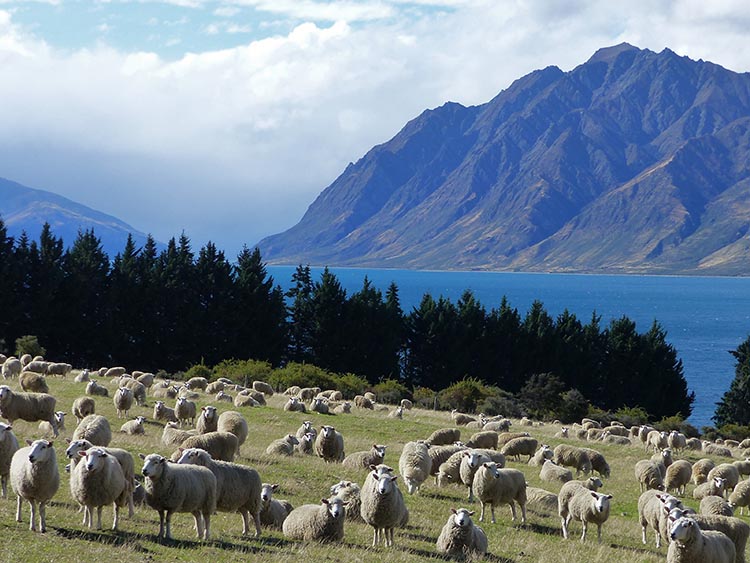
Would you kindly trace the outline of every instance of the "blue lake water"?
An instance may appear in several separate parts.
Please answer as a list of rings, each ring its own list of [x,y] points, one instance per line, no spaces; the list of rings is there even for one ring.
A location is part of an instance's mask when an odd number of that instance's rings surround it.
[[[728,278],[508,273],[486,272],[437,272],[427,271],[331,268],[349,294],[360,290],[365,274],[383,293],[391,282],[397,283],[403,311],[407,313],[417,306],[425,293],[430,292],[436,298],[441,295],[456,302],[465,289],[470,289],[478,300],[488,309],[498,306],[504,294],[523,316],[535,299],[541,300],[550,314],[555,316],[567,309],[577,315],[582,322],[588,322],[593,311],[602,316],[602,326],[624,315],[635,321],[640,332],[647,331],[656,319],[667,332],[667,339],[676,348],[684,366],[684,373],[690,389],[697,394],[690,422],[699,427],[710,424],[716,403],[728,388],[734,376],[734,358],[727,352],[736,348],[750,333],[750,278]],[[288,288],[295,268],[290,266],[269,266],[268,271],[284,289]],[[312,268],[314,280],[318,281],[322,268]]]

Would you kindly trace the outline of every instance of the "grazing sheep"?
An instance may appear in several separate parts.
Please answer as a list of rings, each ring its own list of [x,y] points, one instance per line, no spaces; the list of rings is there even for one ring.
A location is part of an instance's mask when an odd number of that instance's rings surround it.
[[[190,465],[172,464],[164,457],[156,454],[140,455],[144,462],[142,473],[145,478],[146,502],[159,513],[160,525],[158,537],[171,539],[171,520],[173,512],[191,512],[195,520],[195,528],[199,539],[208,539],[210,534],[210,516],[215,512],[217,504],[217,487],[215,475],[205,467]]]
[[[526,490],[527,500],[527,508],[540,511],[547,513],[557,513],[558,505],[558,496],[555,494],[540,488],[530,487],[527,486]]]
[[[300,386],[291,386],[286,389],[283,393],[283,395],[292,396],[298,396],[301,390]]]
[[[72,440],[88,440],[92,445],[105,447],[109,445],[112,437],[111,430],[108,420],[102,416],[94,414],[85,417],[77,426],[73,433]]]
[[[19,375],[19,383],[23,391],[37,393],[48,393],[49,389],[45,377],[39,373],[24,371]]]
[[[548,460],[544,462],[540,471],[540,480],[547,482],[559,482],[564,483],[572,480],[573,476],[571,471],[555,463],[554,460]]]
[[[234,399],[231,395],[223,391],[219,391],[214,397],[215,401],[220,402],[224,402],[233,403]]]
[[[497,420],[492,420],[488,422],[483,426],[484,430],[490,430],[498,432],[508,432],[512,423],[511,419],[503,418]]]
[[[310,401],[320,392],[320,388],[314,387],[311,388],[303,388],[299,390],[298,396],[301,401],[306,402]]]
[[[737,485],[729,496],[729,503],[734,507],[740,506],[740,515],[744,515],[744,508],[750,505],[750,480],[743,480]]]
[[[732,505],[722,497],[711,495],[709,495],[702,498],[700,504],[699,513],[703,515],[709,515],[732,516],[734,515]]]
[[[13,392],[8,386],[4,385],[0,387],[0,415],[7,420],[11,426],[15,420],[21,419],[28,422],[47,421],[52,425],[54,436],[58,435],[55,411],[56,399],[51,395],[40,393]]]
[[[634,471],[636,479],[639,483],[641,492],[650,489],[664,490],[664,485],[662,475],[658,466],[656,463],[650,460],[639,460],[635,466]]]
[[[693,464],[692,469],[692,480],[695,485],[699,485],[704,483],[707,481],[709,472],[716,466],[714,461],[709,458],[702,458]]]
[[[675,430],[674,430],[669,433],[667,438],[668,442],[668,447],[676,452],[680,452],[687,448],[687,437],[683,434]]]
[[[552,449],[546,444],[542,444],[529,461],[527,465],[540,467],[546,461],[554,458],[554,453]]]
[[[487,537],[481,527],[474,525],[471,516],[475,513],[464,508],[457,509],[451,508],[451,514],[442,529],[436,543],[437,552],[448,556],[462,559],[467,558],[471,559],[483,557],[488,549]]]
[[[215,431],[217,431],[218,421],[217,409],[213,406],[201,407],[201,411],[195,426],[196,430],[199,434]]]
[[[174,410],[176,416],[181,427],[185,424],[194,425],[197,411],[197,407],[195,403],[183,397],[178,397]]]
[[[284,521],[288,515],[293,510],[293,506],[287,501],[273,498],[273,493],[279,489],[279,484],[273,484],[263,483],[261,489],[261,509],[259,514],[261,526],[272,527],[270,528],[281,529]],[[348,509],[345,515],[349,515]]]
[[[397,476],[394,476],[387,472],[380,472],[374,467],[367,477],[361,490],[361,504],[360,513],[363,520],[374,529],[373,542],[373,547],[377,545],[382,538],[387,547],[393,546],[393,531],[395,527],[402,526],[408,517],[408,512],[401,492],[396,483]]]
[[[347,401],[344,401],[344,402],[334,407],[333,412],[335,414],[351,414],[351,403]]]
[[[191,377],[185,384],[188,389],[192,390],[196,390],[196,389],[200,390],[205,391],[208,385],[208,380],[204,377]]]
[[[386,450],[386,445],[382,445],[374,444],[370,450],[366,451],[355,452],[347,456],[342,462],[343,466],[350,469],[368,469],[372,465],[378,465],[383,463]]]
[[[598,542],[601,543],[601,532],[602,526],[609,516],[611,495],[607,495],[585,489],[580,489],[574,494],[565,507],[559,506],[559,513],[562,519],[562,529],[564,538],[568,540],[568,529],[570,521],[574,519],[582,522],[582,531],[581,542],[585,541],[588,523],[593,523],[597,525],[597,530]]]
[[[180,446],[182,449],[199,448],[208,452],[214,460],[232,462],[238,450],[238,439],[233,433],[217,431],[204,434],[189,436]]]
[[[650,459],[659,466],[659,469],[663,479],[666,474],[666,470],[673,462],[670,448],[666,448],[658,452],[653,454]]]
[[[707,479],[710,480],[715,477],[720,477],[725,479],[725,491],[732,491],[740,480],[740,476],[738,468],[733,463],[722,463],[713,468],[708,474]]]
[[[367,409],[374,410],[373,402],[369,399],[361,395],[356,395],[354,398],[354,403],[357,408],[362,409]]]
[[[707,441],[703,441],[703,452],[709,455],[714,455],[722,457],[728,457],[730,458],[734,456],[729,448],[718,445],[712,443]]]
[[[601,437],[601,441],[606,444],[611,445],[623,445],[628,446],[632,444],[631,440],[625,437],[613,434],[605,430]]]
[[[409,494],[416,494],[419,490],[421,486],[429,477],[432,465],[426,442],[422,441],[414,441],[405,443],[399,461],[399,472],[403,478]]]
[[[120,464],[116,458],[110,455],[102,448],[93,447],[78,454],[85,458],[71,469],[70,485],[71,497],[85,508],[83,525],[92,528],[93,524],[93,509],[97,508],[97,530],[102,528],[101,518],[103,505],[113,504],[114,516],[112,529],[117,530],[119,519],[119,508],[128,502],[130,490],[126,485],[125,477]]]
[[[209,383],[205,391],[207,395],[208,394],[215,394],[219,392],[224,391],[226,384],[222,381],[217,381]]]
[[[153,416],[154,420],[158,421],[175,422],[179,422],[175,413],[174,409],[167,406],[163,401],[160,400],[155,403],[154,407]]]
[[[288,434],[283,438],[275,440],[266,448],[266,454],[273,455],[281,455],[292,456],[295,450],[295,446],[299,444],[299,440],[293,434]]]
[[[171,385],[166,387],[156,387],[152,388],[151,397],[159,399],[175,399],[178,394],[178,389],[174,386]]]
[[[451,417],[454,423],[458,426],[464,426],[471,422],[478,420],[475,417],[459,412],[454,408],[451,412]]]
[[[561,466],[571,467],[575,468],[577,474],[583,473],[587,474],[592,471],[592,466],[590,458],[587,452],[581,448],[566,444],[561,444],[554,448],[554,459],[555,463]]]
[[[144,373],[137,376],[136,381],[143,385],[147,389],[153,386],[155,375],[152,373]],[[135,372],[134,375],[135,377]]]
[[[740,476],[745,476],[750,475],[750,458],[746,458],[748,459],[739,460],[732,462],[739,472]]]
[[[20,360],[23,366],[25,366],[29,364],[32,360],[32,356],[31,355],[27,353],[28,354],[23,354],[20,358]]]
[[[251,396],[249,395],[238,394],[235,398],[233,403],[235,407],[239,408],[244,407],[248,407],[252,408],[259,407],[260,403]]]
[[[265,382],[256,380],[252,382],[252,388],[257,392],[259,392],[269,396],[274,396],[274,391],[273,387],[269,384]]]
[[[315,397],[317,398],[313,398],[310,407],[310,412],[316,412],[322,414],[329,414],[329,410],[327,400],[324,398]]]
[[[494,462],[485,462],[479,468],[474,476],[473,489],[481,505],[480,522],[484,521],[485,508],[489,503],[491,512],[491,522],[495,524],[495,506],[502,504],[510,504],[512,520],[516,521],[516,511],[514,503],[518,503],[522,511],[521,524],[526,523],[526,482],[522,472],[515,469],[502,469]]]
[[[343,437],[340,432],[336,431],[333,426],[325,425],[321,427],[321,431],[316,438],[314,447],[316,456],[323,458],[327,462],[339,462],[343,460],[345,456],[344,449],[344,442]]]
[[[289,412],[301,412],[306,413],[306,408],[304,402],[300,401],[300,399],[296,397],[290,397],[283,407],[283,410]]]
[[[82,396],[74,400],[72,407],[72,413],[76,418],[79,423],[87,416],[91,414],[95,414],[95,401],[90,397]]]
[[[129,410],[132,408],[133,400],[133,394],[131,390],[125,387],[119,387],[115,393],[113,399],[114,405],[116,409],[118,418],[127,418]]]
[[[15,358],[9,358],[2,364],[2,377],[5,379],[9,379],[20,376],[23,370],[23,366],[20,360]]]
[[[164,445],[168,447],[178,447],[186,440],[191,437],[196,435],[194,430],[192,431],[184,431],[179,429],[177,422],[167,422],[163,430],[161,440]]]
[[[341,481],[331,487],[330,491],[332,495],[339,498],[343,501],[346,512],[346,518],[351,521],[363,522],[361,514],[361,490],[358,484],[350,481]]]
[[[686,449],[694,451],[701,451],[703,446],[701,440],[697,438],[693,437],[687,439],[686,444]]]
[[[657,430],[653,430],[648,433],[647,438],[646,445],[646,450],[652,447],[655,453],[660,451],[668,447],[668,436],[666,432],[661,432]]]
[[[731,563],[735,561],[736,551],[734,543],[723,533],[712,531],[702,531],[695,520],[683,517],[674,522],[669,529],[670,542],[667,555],[667,563]]]
[[[49,362],[41,360],[34,360],[23,367],[26,372],[30,372],[42,375],[46,375],[48,372]]]
[[[678,460],[674,462],[667,468],[664,483],[665,489],[668,493],[673,490],[679,495],[684,496],[686,486],[690,481],[692,473],[692,465],[687,460]]]
[[[134,419],[126,422],[120,427],[120,432],[130,435],[141,435],[145,434],[144,424],[147,419],[143,416],[138,416]]]
[[[440,466],[454,454],[467,448],[461,444],[452,444],[454,445],[431,446],[427,449],[431,460],[431,464],[430,475],[438,475]]]
[[[321,499],[321,505],[303,505],[291,511],[283,522],[282,529],[285,537],[298,540],[323,542],[330,541],[342,541],[344,534],[345,509],[341,499],[335,497],[331,500]]]
[[[434,431],[426,440],[431,446],[448,445],[460,440],[461,431],[457,428],[445,428]]]
[[[41,435],[47,438],[54,436],[54,429],[51,424],[47,421],[40,422],[38,427]],[[55,419],[57,427],[58,433],[66,430],[65,429],[64,419],[66,413],[62,411],[55,411]]]
[[[146,386],[137,380],[131,377],[123,377],[118,382],[118,387],[124,387],[128,389],[132,392],[133,398],[137,405],[142,406],[146,406],[146,397],[147,391]]]
[[[0,481],[2,489],[2,499],[7,498],[7,487],[10,471],[11,461],[15,453],[19,448],[19,444],[16,437],[12,431],[12,426],[0,422]]]
[[[647,530],[650,526],[655,532],[656,549],[660,548],[662,536],[661,531],[666,524],[667,516],[668,512],[674,508],[681,508],[682,504],[676,497],[653,489],[649,489],[641,494],[638,501],[638,510],[639,520],[642,531],[642,544],[647,545]]]
[[[705,496],[714,495],[723,497],[726,489],[726,480],[720,477],[715,477],[696,487],[693,492],[693,498],[699,500],[705,497]]]
[[[210,470],[216,478],[216,510],[223,512],[239,512],[243,521],[243,535],[249,534],[249,517],[252,516],[256,530],[255,537],[260,537],[261,531],[261,521],[260,517],[262,484],[258,472],[254,469],[243,465],[222,461],[214,460],[210,454],[202,449],[190,448],[183,451],[178,463],[201,466]]]
[[[245,443],[249,433],[249,429],[247,421],[242,414],[236,411],[225,411],[219,416],[217,424],[217,431],[222,432],[228,432],[234,434],[237,438],[238,445],[236,454],[239,456],[241,446]]]
[[[589,457],[591,464],[592,471],[597,472],[602,478],[610,478],[610,467],[606,460],[605,456],[600,452],[590,448],[582,447],[581,450],[583,450]]]
[[[436,485],[442,487],[450,483],[461,484],[460,469],[464,456],[465,448],[461,448],[450,456],[446,461],[440,464],[436,478]]]
[[[122,376],[127,372],[126,368],[121,366],[113,367],[108,369],[102,374],[100,373],[101,376],[109,378],[118,377]]]
[[[488,431],[483,431],[473,434],[470,439],[466,443],[466,447],[470,448],[496,449],[498,445],[498,434],[494,431],[490,430]],[[523,449],[517,446],[515,450]],[[507,443],[505,447],[509,447]]]
[[[85,389],[85,394],[92,396],[99,396],[108,397],[109,393],[107,388],[100,385],[95,381],[91,380],[87,385]]]
[[[36,532],[37,504],[38,508],[39,532],[46,532],[46,504],[55,494],[59,488],[60,480],[55,452],[52,442],[45,440],[37,440],[33,442],[27,440],[28,446],[19,449],[14,453],[11,461],[10,474],[11,487],[17,496],[16,521],[22,522],[22,500],[28,501],[31,509],[30,530]]]

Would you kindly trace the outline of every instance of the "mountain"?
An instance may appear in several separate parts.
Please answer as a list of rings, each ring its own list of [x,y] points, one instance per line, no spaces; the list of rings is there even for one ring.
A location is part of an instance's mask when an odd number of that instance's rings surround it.
[[[11,236],[18,237],[24,230],[32,241],[37,239],[45,222],[49,223],[53,234],[61,238],[67,247],[73,244],[80,230],[94,229],[95,234],[101,239],[103,248],[111,258],[123,250],[128,234],[131,233],[137,246],[144,245],[147,236],[126,223],[112,216],[100,212],[48,191],[33,189],[0,177],[0,214]]]
[[[730,275],[750,275],[750,73],[737,74],[711,62],[690,60],[666,49],[659,53],[623,44],[599,50],[589,60],[568,72],[550,66],[520,78],[486,104],[469,108],[452,102],[420,114],[389,141],[374,148],[345,171],[315,199],[299,223],[287,231],[264,239],[258,244],[268,262],[430,269],[486,269],[499,270]]]

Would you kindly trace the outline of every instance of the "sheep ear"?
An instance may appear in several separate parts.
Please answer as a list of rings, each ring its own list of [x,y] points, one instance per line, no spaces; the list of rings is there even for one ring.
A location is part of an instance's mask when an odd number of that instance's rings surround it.
[[[374,471],[376,471],[377,467],[376,465],[372,464],[370,464],[369,468]]]
[[[607,499],[612,499],[613,497],[613,495],[611,494],[609,494],[607,495],[606,496]]]
[[[146,457],[147,456],[142,453],[139,453],[138,455],[140,459],[145,460]]]
[[[323,498],[322,500],[321,498],[321,502],[326,505],[329,505],[330,503],[328,499]]]
[[[279,486],[279,484],[272,484],[271,487],[273,491],[274,491],[278,490]]]
[[[70,444],[71,443],[71,439],[67,438],[65,439],[66,443]]]
[[[490,467],[490,462],[485,462],[484,464],[483,462],[483,467],[488,468]]]
[[[79,451],[78,454],[81,457],[86,457],[87,455],[87,451],[83,450],[85,451]]]
[[[590,493],[593,498],[598,499],[598,496],[596,492],[592,491],[590,492],[592,493]]]
[[[394,482],[398,479],[398,476],[397,475],[390,478],[391,481]]]
[[[452,508],[450,509],[451,513],[456,514],[457,512],[455,508]]]
[[[471,516],[473,516],[475,513],[475,511],[470,511],[467,513]]]
[[[377,472],[373,471],[372,475],[373,477],[376,481],[379,480],[379,474],[378,476]]]
[[[28,446],[31,446],[33,443],[34,442],[29,439],[27,439],[25,440]]]

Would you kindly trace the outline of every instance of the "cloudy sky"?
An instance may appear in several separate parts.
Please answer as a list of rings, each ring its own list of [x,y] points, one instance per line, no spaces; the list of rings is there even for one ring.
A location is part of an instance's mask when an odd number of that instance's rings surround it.
[[[553,64],[566,71],[587,60],[596,49],[624,41],[659,52],[665,47],[692,58],[710,60],[736,71],[750,71],[750,4],[745,0],[632,0],[625,2],[582,0],[50,0],[16,2],[0,0],[0,176],[34,187],[53,191],[122,219],[164,241],[184,229],[197,245],[212,239],[231,256],[242,246],[295,225],[317,194],[374,145],[386,141],[419,112],[451,100],[466,105],[483,104],[524,73]]]

